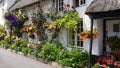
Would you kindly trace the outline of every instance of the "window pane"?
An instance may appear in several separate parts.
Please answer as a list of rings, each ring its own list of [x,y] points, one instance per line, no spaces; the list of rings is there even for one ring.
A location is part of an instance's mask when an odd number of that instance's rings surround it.
[[[77,41],[77,46],[83,47],[83,41]]]
[[[120,29],[119,25],[120,24],[113,24],[113,32],[119,32],[119,27]]]
[[[59,0],[59,11],[63,10],[63,0]]]
[[[79,5],[79,0],[73,0],[74,4],[74,7],[78,7]]]
[[[87,3],[86,2],[86,0],[82,0],[84,1],[83,4]]]
[[[86,0],[80,0],[80,5],[84,5],[86,2]]]
[[[81,22],[77,24],[78,28],[77,33],[76,34],[72,36],[73,41],[74,39],[75,45],[76,46],[83,47],[83,41],[79,39],[78,35],[77,34],[82,32],[83,30],[83,21],[82,20],[78,22]]]

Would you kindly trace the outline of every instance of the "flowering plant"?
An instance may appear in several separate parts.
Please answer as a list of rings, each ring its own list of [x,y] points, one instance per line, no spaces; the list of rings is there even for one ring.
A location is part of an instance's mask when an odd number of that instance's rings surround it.
[[[35,32],[36,28],[37,29],[35,25],[33,24],[29,24],[31,25],[26,25],[25,27],[20,30],[20,32]]]
[[[13,11],[13,15],[15,15],[18,20],[21,24],[23,23],[24,25],[24,22],[28,20],[28,17],[26,13],[25,14],[25,10],[21,9],[17,9],[19,10]]]
[[[90,35],[91,31],[89,30],[84,30],[83,32],[79,33],[78,34],[79,39],[84,40],[90,38]],[[93,34],[92,38],[94,39],[97,38],[98,32],[99,31],[95,28],[94,27],[93,31],[92,35]]]
[[[109,47],[110,45],[111,50],[114,51],[120,51],[120,38],[116,36],[110,36],[112,37],[107,37],[107,42]]]
[[[37,28],[34,24],[29,24],[31,25],[27,25],[19,31],[22,33],[23,32],[27,32],[28,33],[28,37],[34,38],[35,36],[34,37],[34,32],[35,32]]]
[[[57,36],[60,29],[57,27],[57,22],[55,21],[51,21],[53,22],[47,22],[42,25],[42,26],[45,30],[45,34],[49,37],[47,38],[52,40],[52,38],[55,38]]]
[[[109,53],[104,53],[103,56],[98,57],[97,61],[94,65],[94,68],[100,68],[98,67],[107,68],[109,67],[110,68],[119,68],[120,67],[120,63],[115,60],[114,55],[115,54]]]
[[[5,16],[5,18],[9,21],[12,26],[18,25],[19,24],[18,20],[15,15],[14,15],[10,13],[6,13]]]

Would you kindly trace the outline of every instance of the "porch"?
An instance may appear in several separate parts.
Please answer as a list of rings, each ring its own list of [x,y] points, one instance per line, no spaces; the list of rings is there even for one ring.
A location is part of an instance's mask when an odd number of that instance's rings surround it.
[[[120,6],[120,1],[116,0],[101,0],[103,1],[99,0],[94,0],[87,8],[86,13],[91,19],[91,36],[90,43],[90,47],[89,51],[90,49],[89,56],[89,64],[88,68],[91,68],[91,64],[92,58],[95,58],[91,55],[92,53],[92,45],[93,41],[92,37],[93,25],[95,23],[93,23],[95,19],[101,19],[102,17],[103,21],[103,53],[103,55],[99,57],[103,58],[101,60],[105,62],[102,63],[100,62],[99,65],[104,64],[104,66],[108,65],[107,64],[107,60],[111,60],[111,62],[109,61],[111,63],[118,64],[114,62],[117,60],[119,60],[113,57],[115,54],[118,54],[117,55],[118,58],[119,50],[119,46],[116,51],[118,52],[116,53],[115,52],[111,49],[113,48],[110,48],[111,50],[107,52],[106,51],[108,50],[107,45],[111,45],[109,44],[108,43],[108,37],[113,36],[115,36],[111,34],[108,32],[113,31],[108,29],[109,28],[111,29],[112,27],[107,25],[110,24],[107,22],[111,22],[107,20],[116,20],[118,19],[119,21],[120,17],[120,9],[119,4]],[[117,22],[119,23],[114,25],[113,32],[117,33],[118,32],[119,34],[119,28],[120,30],[119,24],[120,22]],[[118,39],[117,41],[116,39],[118,45],[120,44]],[[96,61],[99,61],[99,60],[98,56]],[[118,37],[120,37],[120,36],[118,33]],[[115,41],[114,38],[113,41]],[[106,53],[108,54],[104,54],[104,53]],[[115,45],[114,43],[113,45]],[[116,49],[115,47],[114,49]],[[105,68],[107,67],[103,67]],[[119,64],[118,65],[119,67]]]

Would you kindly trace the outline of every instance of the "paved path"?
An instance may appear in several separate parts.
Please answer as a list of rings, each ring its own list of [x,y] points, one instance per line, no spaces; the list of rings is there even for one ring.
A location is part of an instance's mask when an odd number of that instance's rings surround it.
[[[0,49],[0,68],[56,68],[51,66],[40,62],[30,58],[28,58],[24,56],[13,53],[1,48]]]

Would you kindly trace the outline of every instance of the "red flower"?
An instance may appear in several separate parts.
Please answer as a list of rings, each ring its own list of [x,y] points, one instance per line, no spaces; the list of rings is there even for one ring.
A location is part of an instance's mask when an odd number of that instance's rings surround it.
[[[38,32],[37,35],[40,36],[43,34],[40,32]]]
[[[97,61],[100,62],[102,62],[103,58],[99,57],[98,57]]]
[[[106,64],[108,65],[112,65],[113,64],[113,60],[106,60]]]
[[[96,65],[100,65],[100,63],[98,62],[96,62]]]
[[[70,7],[70,3],[67,3],[66,6],[69,7]]]
[[[32,22],[34,24],[37,22],[33,19]]]
[[[106,64],[103,64],[102,66],[103,68],[107,68]]]
[[[25,26],[24,31],[28,32],[28,26]]]
[[[118,64],[118,67],[120,67],[120,64]]]
[[[118,63],[116,62],[114,62],[114,66],[118,66]]]
[[[23,29],[20,29],[21,34],[23,31]]]

